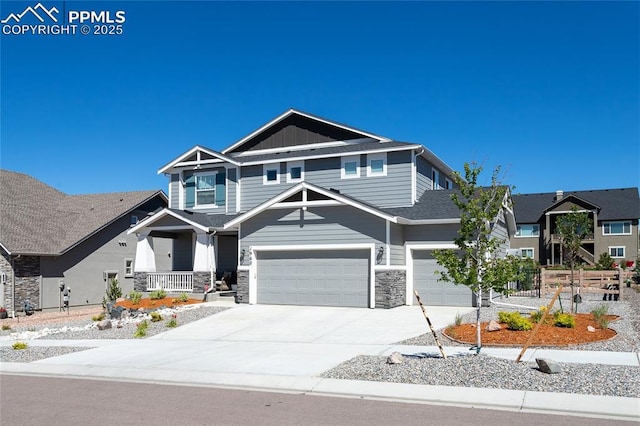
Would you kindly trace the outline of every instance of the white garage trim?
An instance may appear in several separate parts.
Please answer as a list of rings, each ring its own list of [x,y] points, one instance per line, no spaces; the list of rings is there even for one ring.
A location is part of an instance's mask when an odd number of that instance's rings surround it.
[[[293,245],[281,246],[275,245],[257,246],[253,246],[249,248],[250,253],[251,263],[249,267],[249,304],[257,304],[257,261],[256,252],[265,251],[297,251],[332,250],[369,250],[370,254],[369,281],[369,308],[375,308],[375,274],[374,270],[375,264],[375,244],[354,244],[334,245],[330,244],[312,245]]]
[[[431,243],[409,244],[405,246],[406,253],[405,254],[407,268],[406,277],[406,305],[413,305],[414,277],[414,266],[413,251],[418,250],[452,249],[456,249],[459,247],[452,242],[449,243],[443,242]]]

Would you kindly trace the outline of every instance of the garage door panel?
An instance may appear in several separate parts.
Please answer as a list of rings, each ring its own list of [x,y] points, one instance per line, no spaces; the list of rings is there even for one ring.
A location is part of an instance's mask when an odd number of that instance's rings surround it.
[[[275,304],[288,304],[326,306],[347,306],[368,307],[369,281],[369,250],[352,251],[336,251],[264,252],[257,252],[257,287],[258,303]]]
[[[446,306],[472,306],[473,298],[471,290],[467,287],[463,285],[455,285],[454,283],[438,281],[439,276],[435,271],[442,271],[443,267],[437,264],[436,259],[432,256],[431,251],[424,250],[416,251],[413,252],[413,278],[414,288],[420,295],[422,302],[427,305]]]

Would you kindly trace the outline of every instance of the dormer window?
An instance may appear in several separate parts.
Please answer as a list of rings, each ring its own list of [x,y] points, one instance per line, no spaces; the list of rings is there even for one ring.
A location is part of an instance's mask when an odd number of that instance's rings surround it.
[[[280,166],[279,162],[274,164],[265,164],[263,167],[263,184],[267,185],[268,184],[280,184],[280,175],[279,170]]]
[[[304,180],[304,161],[299,161],[295,162],[287,162],[287,182],[300,182]]]
[[[210,173],[206,174],[201,174],[195,175],[195,206],[214,206],[216,198],[215,196],[216,182],[216,173]]]
[[[387,157],[385,152],[381,154],[371,154],[367,155],[367,176],[386,176],[387,172]]]
[[[360,177],[360,156],[351,156],[349,157],[342,157],[341,162],[341,178],[343,179],[356,178]]]

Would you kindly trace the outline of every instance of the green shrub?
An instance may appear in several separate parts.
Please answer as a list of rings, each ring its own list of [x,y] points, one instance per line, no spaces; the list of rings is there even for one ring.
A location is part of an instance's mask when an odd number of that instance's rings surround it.
[[[4,331],[10,330],[12,329],[10,325],[6,324],[3,324],[1,327],[3,332]]]
[[[13,349],[16,350],[23,350],[28,348],[28,344],[25,342],[15,342],[12,346]]]
[[[524,331],[531,330],[533,326],[531,322],[526,318],[522,317],[518,312],[508,312],[502,311],[498,312],[499,322],[507,324],[507,329],[518,331]]]
[[[609,322],[606,317],[608,312],[608,306],[603,304],[590,311],[593,316],[594,320],[598,325],[600,329],[605,330],[608,328]]]
[[[136,305],[139,304],[142,298],[142,293],[134,290],[132,290],[129,294],[129,299],[131,300],[132,304]]]
[[[141,338],[146,336],[149,323],[145,320],[141,321],[143,322],[138,323],[136,331],[134,333],[134,337],[137,338]]]
[[[164,290],[160,289],[150,292],[149,296],[151,298],[149,299],[156,300],[163,299],[166,297],[166,293]]]
[[[571,314],[567,313],[556,312],[554,315],[554,325],[558,327],[571,328],[575,328],[575,316]]]
[[[150,313],[151,318],[151,322],[157,322],[162,321],[163,317],[162,319],[162,315],[155,311]]]
[[[103,312],[97,315],[92,316],[92,320],[95,322],[97,322],[101,321],[105,319],[105,313]]]
[[[105,298],[104,296],[102,304],[105,309],[107,307],[107,303],[114,303],[118,298],[122,297],[122,291],[118,284],[118,279],[111,279],[107,288]]]
[[[614,261],[611,257],[609,253],[605,252],[603,252],[599,257],[599,258],[596,264],[596,268],[599,270],[614,270]]]
[[[178,326],[177,321],[175,316],[173,316],[170,320],[165,323],[165,326],[168,328],[174,328]]]
[[[181,293],[178,299],[181,302],[186,302],[190,299],[189,298],[188,294],[183,292],[184,293]]]
[[[460,326],[462,323],[463,317],[460,313],[456,313],[456,314],[455,318],[454,323],[456,326]]]

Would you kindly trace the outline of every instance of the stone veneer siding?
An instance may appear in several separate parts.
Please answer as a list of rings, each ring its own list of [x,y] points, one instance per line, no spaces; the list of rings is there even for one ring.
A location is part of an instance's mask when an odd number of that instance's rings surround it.
[[[147,291],[147,273],[145,272],[134,272],[134,291],[138,292],[143,293]]]
[[[249,270],[237,270],[237,291],[236,296],[237,298],[236,303],[249,303]]]
[[[211,272],[193,271],[193,288],[192,293],[204,293],[204,287],[211,288]]]
[[[384,270],[382,271],[375,271],[375,308],[381,308],[388,309],[404,305],[406,300],[406,270]]]
[[[11,292],[13,280],[13,270],[9,258],[9,256],[4,250],[0,249],[0,272],[5,275],[5,284],[2,289],[3,291],[1,305],[5,307],[11,314],[11,300],[12,294]]]
[[[9,255],[2,251],[2,256],[0,256],[0,270],[6,274],[6,283],[4,286],[4,305],[8,312],[23,310],[23,304],[27,299],[35,310],[40,308],[40,282],[41,278],[40,269],[40,257],[36,256],[26,256],[14,257],[13,262],[13,271]],[[14,272],[15,274],[15,305],[12,300],[13,294]]]

